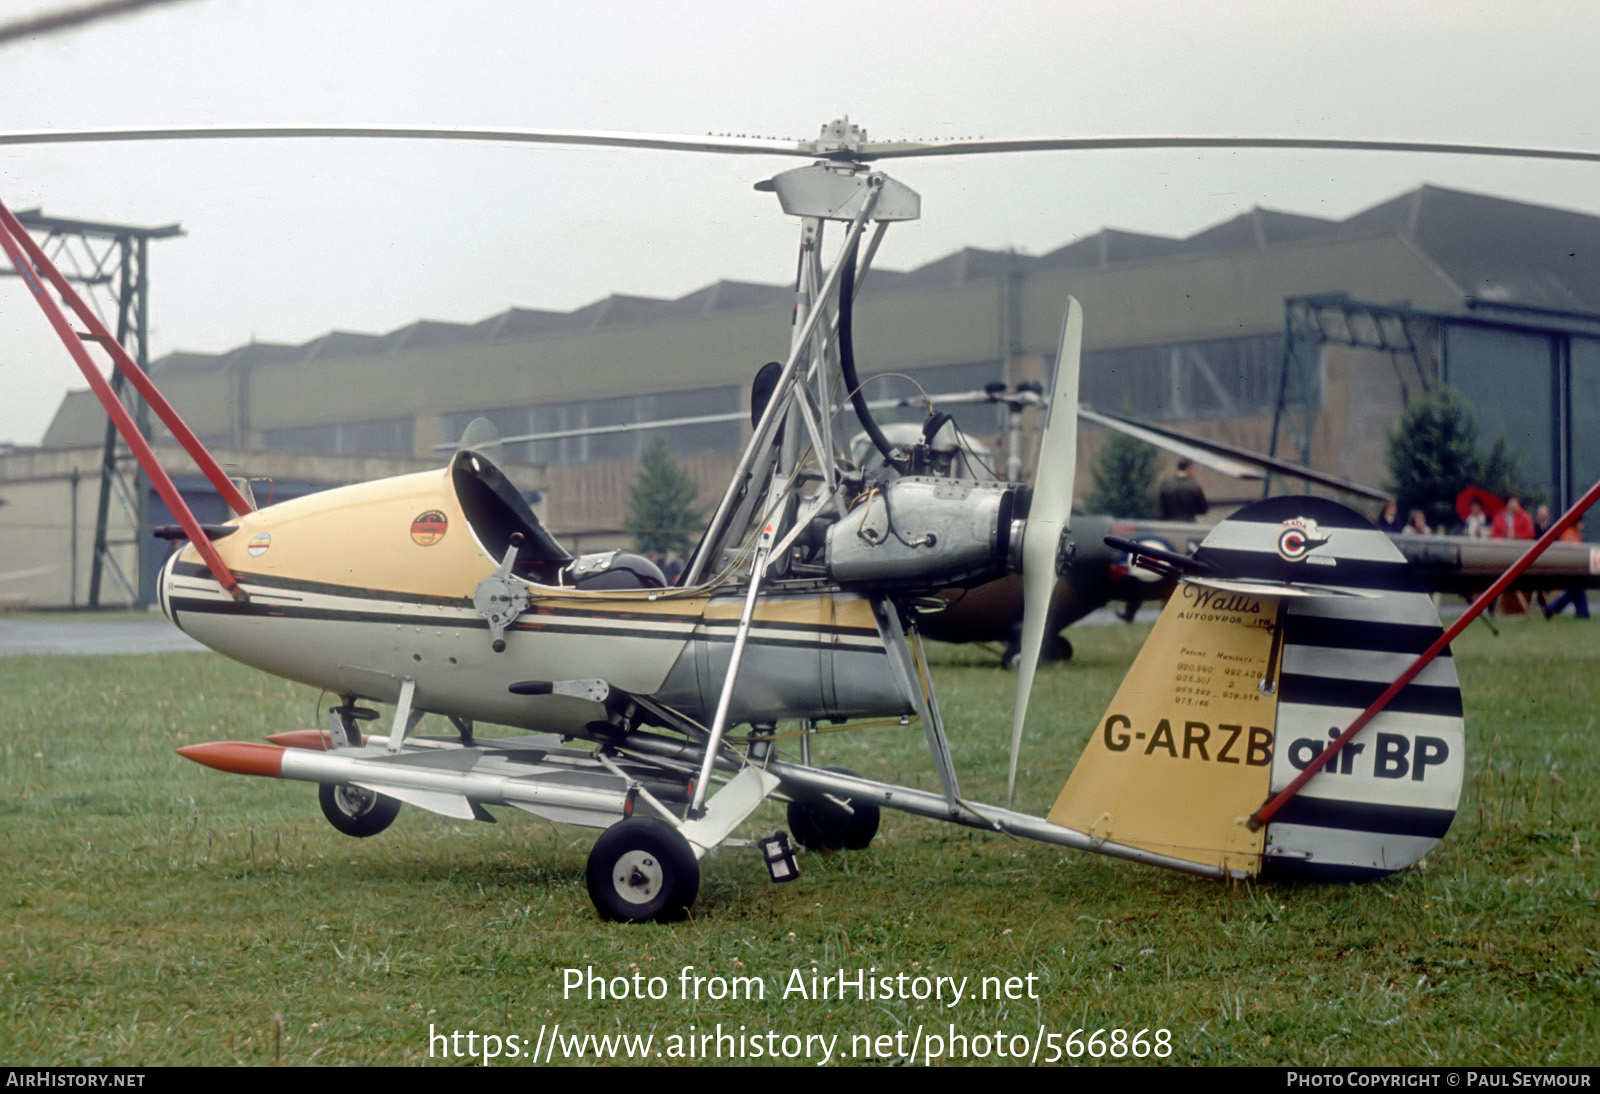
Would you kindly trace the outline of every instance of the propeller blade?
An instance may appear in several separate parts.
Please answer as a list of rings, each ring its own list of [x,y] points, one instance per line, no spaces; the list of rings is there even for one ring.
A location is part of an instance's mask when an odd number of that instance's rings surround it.
[[[1056,580],[1056,556],[1061,533],[1070,523],[1076,467],[1079,377],[1082,336],[1082,309],[1077,300],[1069,297],[1058,351],[1055,380],[1036,471],[1033,496],[1024,532],[1023,551],[1024,612],[1008,777],[1008,807],[1013,799],[1022,731]]]

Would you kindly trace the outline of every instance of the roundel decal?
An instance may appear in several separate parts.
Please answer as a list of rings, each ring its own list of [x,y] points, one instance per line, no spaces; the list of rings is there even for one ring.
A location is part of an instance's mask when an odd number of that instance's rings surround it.
[[[1303,518],[1284,521],[1277,539],[1277,553],[1285,560],[1295,562],[1304,560],[1310,552],[1328,542],[1326,536],[1320,534],[1315,520]]]
[[[420,514],[413,519],[410,530],[411,537],[416,544],[428,547],[442,539],[448,528],[447,518],[441,511],[431,510]]]
[[[247,553],[253,557],[262,557],[271,545],[271,537],[269,533],[262,532],[254,535],[247,545]]]

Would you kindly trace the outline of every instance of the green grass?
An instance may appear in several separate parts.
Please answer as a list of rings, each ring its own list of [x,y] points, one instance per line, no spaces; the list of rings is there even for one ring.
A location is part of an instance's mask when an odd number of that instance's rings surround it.
[[[0,824],[5,936],[0,948],[0,1060],[31,1064],[409,1063],[427,1060],[429,1028],[536,1037],[542,1023],[580,1032],[678,1034],[715,1028],[841,1036],[928,1032],[1029,1034],[1103,1028],[1170,1029],[1174,1064],[1592,1064],[1600,1055],[1600,917],[1597,633],[1582,623],[1507,620],[1499,640],[1476,627],[1456,646],[1467,700],[1470,774],[1455,827],[1422,869],[1367,887],[1224,885],[890,813],[868,852],[801,856],[801,880],[773,887],[752,852],[726,850],[709,860],[692,922],[629,928],[596,920],[582,875],[592,834],[502,809],[498,826],[450,821],[407,808],[389,833],[361,842],[337,834],[321,817],[311,785],[223,775],[181,761],[171,750],[202,739],[246,739],[319,721],[316,694],[207,655],[0,660]],[[1078,661],[1042,670],[1025,747],[1019,806],[1046,811],[1147,629],[1115,627],[1077,634]],[[937,676],[967,795],[1003,801],[1012,678],[977,650],[939,650]],[[929,1002],[782,999],[791,969],[969,976],[1037,976],[1038,999],[965,1001],[953,1011]],[[822,758],[876,777],[935,786],[916,728],[827,736]],[[605,975],[663,976],[672,988],[664,1002],[563,999],[563,969],[591,967]],[[682,1001],[677,976],[689,964],[703,975],[763,977],[764,1001]],[[770,806],[759,827],[782,825],[781,807]]]

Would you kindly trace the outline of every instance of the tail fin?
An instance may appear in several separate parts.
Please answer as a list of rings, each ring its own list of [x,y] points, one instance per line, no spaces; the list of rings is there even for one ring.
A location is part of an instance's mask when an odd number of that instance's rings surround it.
[[[1195,555],[1222,576],[1182,581],[1054,806],[1049,820],[1111,840],[1239,874],[1341,879],[1376,877],[1413,865],[1443,836],[1455,814],[1464,770],[1461,700],[1453,660],[1443,655],[1406,688],[1259,832],[1246,824],[1252,812],[1299,773],[1442,632],[1429,597],[1414,590],[1404,558],[1366,519],[1325,498],[1279,497],[1247,507],[1212,531]]]

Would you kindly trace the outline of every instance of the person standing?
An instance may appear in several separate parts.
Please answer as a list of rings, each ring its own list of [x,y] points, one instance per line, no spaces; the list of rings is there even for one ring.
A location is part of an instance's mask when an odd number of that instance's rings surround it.
[[[1521,504],[1519,497],[1513,494],[1507,498],[1505,506],[1492,520],[1490,538],[1499,539],[1507,539],[1530,540],[1535,538],[1533,518]]]
[[[1586,620],[1590,618],[1587,591],[1580,587],[1564,591],[1561,596],[1544,608],[1544,614],[1547,620],[1562,613],[1569,604],[1574,605],[1577,619]],[[1563,542],[1581,542],[1583,521],[1579,520],[1562,532],[1558,541]]]
[[[1519,497],[1513,494],[1508,497],[1504,507],[1492,520],[1490,537],[1494,539],[1505,539],[1530,540],[1535,538],[1533,518],[1521,504]],[[1521,614],[1529,610],[1531,601],[1527,593],[1512,589],[1504,595],[1499,602],[1507,614]]]
[[[1201,487],[1193,478],[1191,460],[1179,459],[1175,475],[1162,483],[1158,493],[1160,520],[1192,522],[1208,511],[1208,502]]]
[[[1490,522],[1482,503],[1478,498],[1474,497],[1469,501],[1469,511],[1461,530],[1461,534],[1473,538],[1490,538]]]

